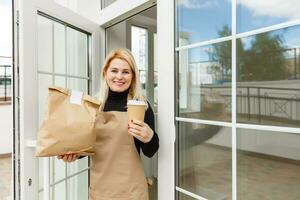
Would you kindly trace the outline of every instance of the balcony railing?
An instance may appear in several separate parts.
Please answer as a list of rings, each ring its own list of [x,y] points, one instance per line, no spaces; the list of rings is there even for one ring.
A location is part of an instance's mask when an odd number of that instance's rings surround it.
[[[236,108],[239,122],[276,124],[289,125],[299,127],[300,119],[300,89],[291,85],[284,87],[280,87],[276,86],[272,87],[260,86],[237,86],[237,103]],[[217,97],[219,102],[224,105],[223,109],[229,116],[231,113],[231,86],[201,86],[201,88],[190,88],[189,97],[195,100],[192,102],[199,101],[199,108],[195,107],[190,109],[180,110],[187,115],[187,117],[193,113],[194,117],[195,112],[202,113],[206,103],[204,99],[211,94],[218,94]],[[211,106],[214,106],[213,102],[211,102]],[[214,101],[214,99],[210,100]]]
[[[0,65],[0,104],[3,103],[10,103],[11,101],[11,92],[12,74],[12,66],[10,65]]]

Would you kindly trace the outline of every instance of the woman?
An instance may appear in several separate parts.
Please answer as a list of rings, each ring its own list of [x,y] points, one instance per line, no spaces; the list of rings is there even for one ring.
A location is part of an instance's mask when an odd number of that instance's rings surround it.
[[[89,195],[91,200],[130,200],[148,200],[148,189],[143,169],[139,155],[141,149],[146,157],[151,157],[157,152],[159,145],[159,139],[154,129],[154,115],[152,109],[148,102],[148,107],[145,113],[145,121],[132,120],[128,125],[126,109],[128,99],[133,99],[146,100],[142,94],[137,67],[134,60],[133,56],[129,50],[121,48],[113,51],[107,56],[101,75],[100,100],[101,104],[100,108],[103,112],[98,113],[95,128],[97,136],[96,149],[96,154],[92,158]],[[70,154],[59,157],[66,162],[71,162],[77,159],[79,155]]]

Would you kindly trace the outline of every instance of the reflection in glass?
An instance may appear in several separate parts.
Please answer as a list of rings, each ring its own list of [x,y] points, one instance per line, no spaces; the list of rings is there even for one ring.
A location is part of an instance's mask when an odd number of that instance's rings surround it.
[[[177,196],[179,196],[178,200],[196,200],[196,199],[183,193],[180,193],[179,191],[179,195]]]
[[[288,133],[280,132],[258,130],[238,129],[237,132],[237,146],[238,150],[237,155],[237,182],[238,184],[237,189],[238,199],[264,199],[281,200],[285,199],[292,200],[296,200],[300,199],[300,192],[299,188],[300,182],[300,168],[299,164],[300,158],[299,154],[300,150],[300,135]]]
[[[158,93],[157,95],[158,89],[158,73],[157,56],[157,35],[158,34],[154,33],[153,37],[154,41],[153,39],[154,56],[154,112],[157,112],[158,100]]]
[[[39,182],[38,186],[39,190],[43,189],[43,182],[44,178],[43,180],[44,173],[43,175],[44,167],[44,161],[43,159],[45,158],[37,158],[38,160],[38,165],[39,169],[38,167],[39,176],[38,180]]]
[[[53,196],[53,200],[64,200],[68,199],[65,197],[67,197],[66,192],[66,185],[65,181],[62,182],[57,184],[53,186],[55,188],[51,188],[52,193],[51,195]]]
[[[80,174],[69,179],[67,181],[68,188],[67,189],[69,199],[74,199],[83,200],[88,199],[88,171],[87,171],[80,173]]]
[[[212,0],[190,1],[176,0],[177,10],[176,14],[177,24],[177,41],[180,47],[182,46],[194,43],[217,38],[231,35],[231,0],[218,0],[210,1]]]
[[[231,42],[224,42],[203,47],[180,51],[179,54],[179,107],[180,105],[179,115],[182,117],[196,118],[214,120],[227,121],[231,121]]]
[[[51,173],[52,171],[51,176],[52,180],[51,183],[54,183],[65,178],[66,176],[66,164],[63,160],[59,159],[58,159],[55,157],[54,156],[51,160]]]
[[[139,72],[140,81],[142,85],[142,90],[144,95],[146,95],[146,91],[147,85],[146,87],[148,68],[148,34],[147,29],[134,26],[132,26],[131,29],[131,50],[136,62]]]
[[[295,127],[300,127],[300,41],[299,37],[300,31],[300,26],[295,26],[286,29],[269,32],[237,40],[237,117],[237,121],[257,124],[272,125]]]
[[[67,27],[67,73],[68,75],[72,75],[86,77],[88,76],[88,38],[87,34],[80,32],[77,30]]]
[[[278,24],[279,23],[288,22],[286,21],[296,20],[300,18],[299,9],[300,5],[300,1],[284,1],[284,3],[281,1],[277,1],[267,0],[261,1],[237,0],[237,29],[238,33],[249,31],[256,29]]]
[[[87,35],[76,30],[54,21],[38,15],[38,49],[38,99],[39,103],[38,107],[39,115],[39,123],[40,125],[46,109],[46,100],[48,93],[48,86],[54,84],[58,86],[70,88],[88,93],[88,47],[87,43],[88,39]],[[50,188],[51,199],[56,199],[60,200],[67,197],[70,192],[71,186],[75,196],[67,199],[87,199],[87,192],[88,188],[87,177],[87,173],[82,173],[82,174],[73,178],[67,182],[60,183]],[[68,170],[64,162],[54,157],[50,159],[50,183],[53,184],[58,181],[65,179],[69,175],[77,172],[88,167],[88,157],[84,158],[69,165]],[[39,189],[43,188],[43,159],[39,159]],[[68,78],[68,75],[74,75],[83,77],[87,79],[73,78]],[[65,74],[62,76],[57,76],[53,74],[56,73]],[[66,183],[70,187],[67,192]],[[44,193],[39,192],[39,196]]]
[[[66,74],[66,43],[65,38],[66,40],[65,30],[65,26],[62,24],[55,22],[54,23],[54,65],[54,71],[55,73]]]
[[[55,80],[54,84],[55,86],[66,87],[66,82],[67,78],[63,76],[55,76],[54,82]]]
[[[52,72],[53,60],[53,34],[53,21],[42,16],[38,15],[37,19],[38,25],[38,30],[37,34],[38,38],[38,50],[37,48],[38,55],[37,60],[38,70],[46,72]]]
[[[47,100],[48,92],[48,86],[51,85],[52,85],[52,75],[43,74],[39,74],[38,77],[38,100],[39,108],[38,106],[39,116],[39,127],[41,124],[46,111]]]
[[[210,199],[222,199],[231,200],[231,162],[231,129],[224,127],[200,124],[196,124],[184,122],[179,122],[179,137],[178,135],[179,147],[178,186],[184,189],[203,197]]]
[[[80,91],[85,93],[86,95],[88,91],[88,80],[83,79],[71,78],[67,78],[67,88],[74,90]]]
[[[88,156],[85,157],[80,159],[79,159],[74,162],[70,163],[68,166],[68,175],[70,175],[78,172],[87,168],[88,164]]]

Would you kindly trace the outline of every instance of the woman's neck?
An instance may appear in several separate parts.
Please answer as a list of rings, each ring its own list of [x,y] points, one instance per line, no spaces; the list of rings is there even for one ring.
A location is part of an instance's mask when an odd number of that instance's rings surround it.
[[[114,100],[127,99],[129,91],[129,89],[122,92],[116,92],[109,89],[108,98],[110,100]]]

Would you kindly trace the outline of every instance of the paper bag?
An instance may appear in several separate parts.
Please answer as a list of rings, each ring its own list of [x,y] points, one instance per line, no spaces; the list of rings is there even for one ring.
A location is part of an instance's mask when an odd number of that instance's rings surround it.
[[[36,156],[41,157],[52,156],[56,156],[65,154],[76,153],[80,155],[94,155],[94,145],[96,141],[96,136],[93,129],[96,114],[99,108],[99,102],[90,96],[81,94],[82,93],[59,87],[51,86],[47,89],[49,90],[47,105],[47,110],[38,133],[38,137],[36,151]]]

